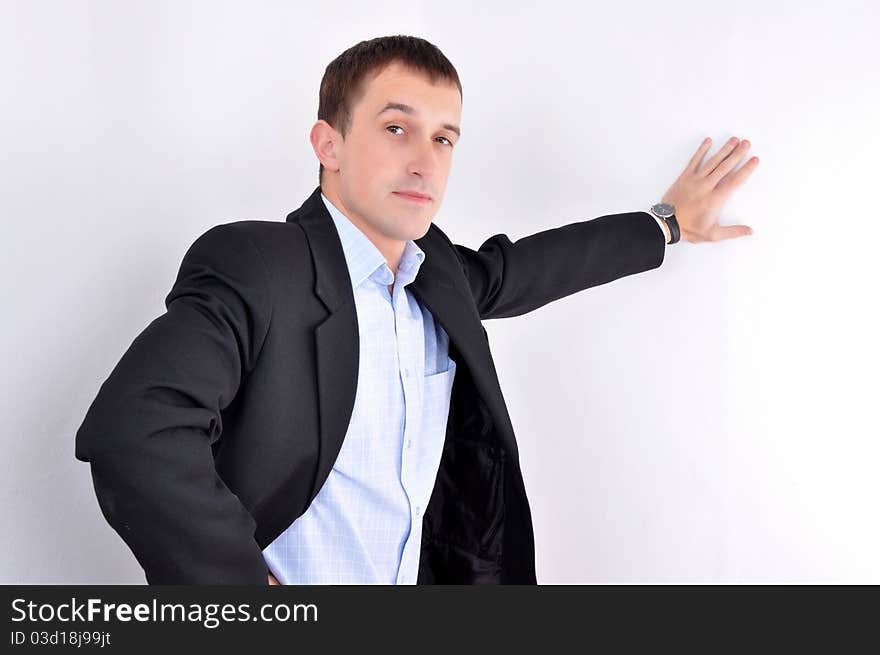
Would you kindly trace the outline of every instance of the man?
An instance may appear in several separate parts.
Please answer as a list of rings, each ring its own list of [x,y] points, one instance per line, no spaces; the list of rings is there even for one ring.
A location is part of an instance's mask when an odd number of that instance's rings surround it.
[[[512,243],[504,234],[491,237],[476,251],[453,243],[432,221],[442,201],[454,149],[460,137],[461,88],[455,68],[435,46],[419,38],[397,36],[361,42],[329,64],[321,84],[318,118],[309,135],[319,162],[319,188],[285,221],[242,221],[214,227],[196,240],[185,256],[163,313],[136,338],[99,391],[76,436],[76,458],[90,463],[101,511],[144,567],[148,583],[535,583],[533,531],[513,432],[481,320],[520,315],[577,291],[661,266],[667,243],[713,241],[752,233],[748,226],[718,226],[717,215],[729,195],[755,169],[756,158],[735,172],[749,145],[731,140],[703,165],[710,143],[706,139],[654,211],[610,215],[541,232]]]

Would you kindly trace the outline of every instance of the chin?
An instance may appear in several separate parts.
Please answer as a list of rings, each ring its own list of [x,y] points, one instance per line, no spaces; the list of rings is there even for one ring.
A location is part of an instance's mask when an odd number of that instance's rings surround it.
[[[423,237],[429,230],[432,222],[432,218],[425,218],[419,222],[418,226],[414,227],[414,232],[418,233],[411,238],[415,239]]]

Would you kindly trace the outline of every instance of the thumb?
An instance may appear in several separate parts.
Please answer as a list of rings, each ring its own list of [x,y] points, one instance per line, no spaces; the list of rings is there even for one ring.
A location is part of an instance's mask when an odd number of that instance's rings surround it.
[[[750,235],[754,232],[752,228],[746,225],[737,225],[723,226],[717,225],[714,233],[715,240],[722,240],[741,237]]]

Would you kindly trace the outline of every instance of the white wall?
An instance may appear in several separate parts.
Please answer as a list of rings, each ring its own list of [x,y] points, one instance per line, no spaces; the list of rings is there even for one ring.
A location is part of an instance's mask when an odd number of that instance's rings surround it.
[[[724,243],[671,246],[663,267],[562,299],[523,317],[485,323],[519,442],[534,519],[540,582],[880,582],[880,550],[877,411],[878,327],[875,261],[880,230],[876,192],[880,146],[880,47],[872,30],[880,21],[877,4],[847,0],[814,4],[746,0],[736,3],[617,1],[612,3],[324,2],[312,10],[291,2],[20,2],[0,4],[0,189],[3,376],[0,481],[5,546],[0,581],[8,583],[142,583],[144,575],[125,545],[100,516],[87,465],[73,459],[74,434],[102,381],[137,334],[160,313],[184,252],[197,236],[214,224],[252,218],[281,221],[317,185],[317,163],[308,141],[324,67],[339,53],[360,40],[397,32],[425,37],[440,47],[457,68],[464,88],[463,131],[438,224],[458,242],[474,247],[500,231],[515,239],[546,228],[611,213],[647,209],[672,183],[704,136],[749,138],[762,163],[723,211],[722,222],[751,224],[755,235]]]

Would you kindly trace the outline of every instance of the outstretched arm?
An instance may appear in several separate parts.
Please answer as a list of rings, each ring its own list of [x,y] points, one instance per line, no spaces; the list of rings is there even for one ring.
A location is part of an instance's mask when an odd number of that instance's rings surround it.
[[[623,277],[659,267],[664,260],[666,244],[669,240],[668,228],[661,224],[662,236],[658,236],[656,219],[648,211],[609,215],[540,232],[513,242],[504,234],[492,236],[475,251],[465,246],[453,244],[467,278],[481,319],[501,318],[521,315],[567,295]],[[734,238],[752,234],[752,229],[744,225],[720,226],[717,216],[732,192],[744,183],[760,161],[755,156],[737,170],[733,170],[749,149],[749,141],[732,138],[703,165],[702,161],[711,144],[711,139],[706,138],[678,178],[660,200],[675,205],[682,240],[696,243]]]
[[[504,234],[492,236],[475,251],[459,244],[454,246],[469,282],[481,319],[503,318],[521,315],[570,294],[626,276],[659,267],[663,262],[665,250],[664,238],[653,217],[647,211],[607,215],[587,221],[573,223],[534,234],[513,242]]]

